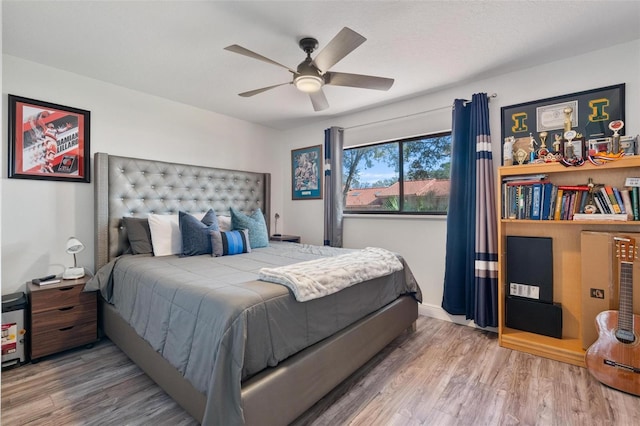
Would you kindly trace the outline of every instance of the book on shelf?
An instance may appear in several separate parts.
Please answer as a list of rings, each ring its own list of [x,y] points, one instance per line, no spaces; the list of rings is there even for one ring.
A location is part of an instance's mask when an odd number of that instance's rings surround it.
[[[541,220],[541,213],[542,191],[542,183],[535,183],[532,188],[532,197],[530,218],[533,220]]]
[[[602,195],[598,192],[594,194],[594,202],[600,214],[608,214],[608,212],[606,208],[605,209],[606,204],[603,204],[602,197]]]
[[[542,191],[541,214],[541,220],[550,220],[550,210],[553,203],[553,198],[555,195],[553,191],[555,186],[551,183],[546,183],[542,185],[543,187]]]
[[[560,220],[561,218],[562,212],[563,190],[559,188],[558,187],[555,203],[554,220]]]
[[[599,213],[591,214],[577,213],[573,215],[573,221],[582,220],[586,221],[590,220],[613,221],[626,221],[630,220],[627,214],[597,214]]]
[[[621,211],[620,213],[627,213],[626,210],[622,197],[618,188],[614,187],[612,187],[613,192],[616,199],[616,201],[619,206]]]
[[[603,191],[607,197],[609,206],[612,212],[613,213],[620,214],[621,210],[613,191],[613,187],[606,185],[600,190]]]
[[[548,174],[534,174],[530,175],[520,175],[504,176],[502,179],[503,182],[520,181],[527,181],[544,180],[548,178]]]
[[[620,190],[620,192],[627,215],[631,217],[633,220],[633,210],[630,192],[628,189],[622,189],[624,190]]]
[[[585,207],[588,202],[596,206],[596,214],[605,215],[627,215],[629,220],[640,221],[640,186],[633,186],[620,189],[610,185],[603,186],[593,191],[588,185],[555,185],[546,179],[546,175],[535,175],[534,179],[522,180],[523,176],[508,176],[515,179],[508,181],[502,180],[502,217],[506,219],[531,220],[572,220],[576,214],[585,214]],[[600,220],[606,220],[601,215]],[[618,218],[609,220],[623,220]],[[594,219],[580,219],[584,220],[596,220]]]

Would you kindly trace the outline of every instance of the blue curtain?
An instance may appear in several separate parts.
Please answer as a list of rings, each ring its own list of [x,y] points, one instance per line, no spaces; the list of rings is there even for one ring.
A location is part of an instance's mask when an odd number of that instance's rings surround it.
[[[451,315],[464,315],[468,319],[472,319],[480,327],[497,326],[497,251],[496,208],[491,145],[489,125],[488,98],[485,93],[473,95],[472,101],[455,100],[453,112],[452,139],[451,186],[448,212],[444,290],[442,306]]]

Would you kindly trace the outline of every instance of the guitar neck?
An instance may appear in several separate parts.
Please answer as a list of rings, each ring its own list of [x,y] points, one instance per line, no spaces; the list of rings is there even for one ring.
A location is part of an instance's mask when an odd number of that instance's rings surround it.
[[[621,262],[620,269],[619,307],[618,329],[633,332],[633,263],[625,262]]]

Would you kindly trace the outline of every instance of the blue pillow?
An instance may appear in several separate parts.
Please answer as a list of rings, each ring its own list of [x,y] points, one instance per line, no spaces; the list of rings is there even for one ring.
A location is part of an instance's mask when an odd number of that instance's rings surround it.
[[[244,229],[237,231],[211,231],[212,255],[216,257],[230,255],[232,255],[251,252],[251,247],[249,241],[249,237],[248,230]]]
[[[212,247],[210,235],[210,231],[215,231],[219,229],[217,218],[212,208],[205,215],[201,221],[189,214],[179,210],[179,224],[182,240],[182,246],[181,257],[192,256],[206,254],[212,254]]]
[[[256,209],[249,217],[233,207],[230,209],[231,217],[232,229],[235,230],[248,229],[249,241],[252,248],[267,247],[269,243],[269,237],[265,220],[260,208]]]

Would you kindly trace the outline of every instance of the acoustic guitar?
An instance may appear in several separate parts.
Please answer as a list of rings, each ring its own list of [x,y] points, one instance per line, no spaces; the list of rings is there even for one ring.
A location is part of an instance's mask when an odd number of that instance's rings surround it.
[[[619,284],[619,311],[610,310],[599,313],[596,318],[596,324],[600,338],[587,350],[585,357],[587,367],[589,371],[597,380],[610,387],[632,394],[640,396],[640,316],[633,314],[633,264],[636,257],[636,247],[634,238],[627,237],[621,238],[615,237],[617,256],[619,260],[620,275]]]

